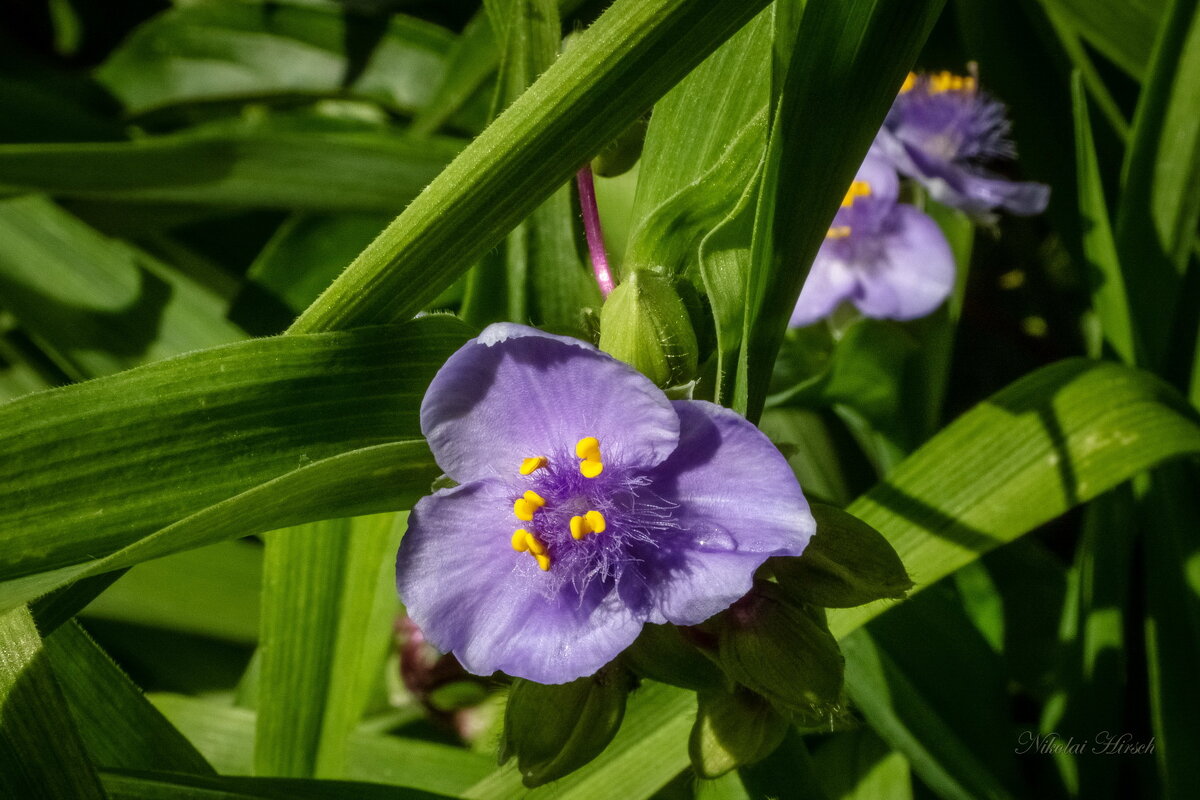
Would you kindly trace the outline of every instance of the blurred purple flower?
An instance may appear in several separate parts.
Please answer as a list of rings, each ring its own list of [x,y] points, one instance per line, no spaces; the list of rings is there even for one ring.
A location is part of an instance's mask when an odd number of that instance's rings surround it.
[[[770,556],[801,554],[816,526],[788,462],[760,431],[736,413],[703,401],[671,401],[645,377],[623,363],[579,341],[503,322],[489,327],[450,358],[432,382],[421,409],[422,428],[439,465],[460,485],[425,498],[414,507],[397,559],[397,585],[408,612],[438,649],[453,652],[469,671],[483,675],[497,670],[544,683],[562,683],[595,672],[633,642],[645,622],[695,625],[727,607],[751,589],[753,572]]]
[[[899,180],[894,169],[872,150],[864,161],[833,220],[804,285],[790,322],[792,326],[808,325],[830,314],[843,300],[853,303],[865,316],[905,320],[926,316],[938,307],[952,291],[955,278],[955,260],[940,228],[931,218],[914,207],[898,203]]]
[[[1004,105],[979,90],[975,77],[942,72],[934,74],[909,74],[876,139],[876,146],[890,161],[899,172],[920,182],[935,200],[968,213],[982,215],[999,208],[1020,215],[1038,214],[1045,209],[1049,198],[1049,187],[1039,183],[1010,181],[986,170],[984,165],[990,161],[1015,157],[1015,149],[1009,137],[1010,126]]]

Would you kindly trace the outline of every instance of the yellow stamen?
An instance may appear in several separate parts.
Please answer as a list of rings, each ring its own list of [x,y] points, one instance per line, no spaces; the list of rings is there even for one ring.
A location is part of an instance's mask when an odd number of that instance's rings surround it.
[[[540,569],[547,572],[551,565],[551,559],[548,554],[545,544],[538,540],[532,533],[525,529],[519,529],[513,532],[512,541],[512,548],[518,552],[528,552],[534,556]]]
[[[592,533],[603,533],[606,528],[606,520],[600,511],[591,510],[582,516],[573,516],[569,523],[572,538],[579,540]]]
[[[530,490],[525,492],[523,496],[514,501],[514,514],[520,521],[531,521],[535,512],[545,505],[545,500],[535,492]]]
[[[946,70],[929,76],[930,93],[940,93],[954,91],[961,91],[970,92],[975,90],[976,82],[974,76],[958,76]]]
[[[517,552],[529,552],[529,547],[528,541],[532,535],[526,529],[516,529],[513,534],[511,540],[512,548]]]
[[[917,75],[913,72],[909,72],[906,77],[899,91],[903,94],[908,92],[915,88],[917,81]]]
[[[847,238],[851,234],[851,230],[850,226],[833,226],[827,231],[826,238],[835,239]]]
[[[599,441],[594,437],[589,436],[579,440],[575,448],[577,456],[581,459],[580,466],[581,474],[588,478],[594,478],[601,474],[604,467],[601,455]]]
[[[871,196],[871,188],[869,183],[865,181],[856,181],[852,182],[845,195],[841,204],[843,208],[850,207],[858,197]]]
[[[593,532],[598,533],[603,533],[606,528],[606,521],[604,517],[599,511],[591,510],[586,513],[585,520]]]
[[[545,467],[548,462],[547,457],[538,456],[523,459],[519,468],[520,475],[529,475],[541,468]]]

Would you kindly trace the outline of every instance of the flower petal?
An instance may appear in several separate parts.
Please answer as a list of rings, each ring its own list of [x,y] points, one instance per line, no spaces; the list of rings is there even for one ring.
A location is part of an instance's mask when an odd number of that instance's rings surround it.
[[[678,504],[674,514],[682,530],[662,543],[655,559],[660,581],[651,587],[657,606],[648,621],[688,625],[698,623],[732,604],[750,589],[755,570],[770,556],[801,554],[817,527],[800,487],[785,459],[761,431],[735,412],[704,401],[678,401],[674,403],[681,422],[681,442],[672,456],[651,474],[655,489],[663,498]]]
[[[503,323],[490,326],[451,357],[433,380],[421,408],[421,424],[437,462],[452,479],[462,482],[500,476],[515,476],[523,459],[539,456],[573,458],[575,445],[582,437],[597,437],[605,461],[651,468],[667,457],[678,442],[678,419],[664,393],[633,368],[576,339],[551,335],[525,326]]]
[[[843,301],[848,299],[854,291],[857,282],[854,270],[838,253],[839,249],[836,240],[827,239],[815,258],[789,322],[790,327],[798,327],[811,324],[827,316]]]
[[[860,291],[853,301],[863,314],[870,317],[903,320],[915,319],[931,313],[948,297],[954,286],[956,270],[953,254],[941,230],[929,216],[911,206],[899,205],[894,209],[888,232],[883,237],[881,258],[871,267],[860,271]]]
[[[556,585],[549,574],[540,571],[530,554],[513,551],[510,542],[515,523],[511,513],[511,490],[498,481],[480,481],[445,490],[421,500],[411,513],[397,559],[397,586],[408,613],[432,644],[444,652],[453,652],[468,671],[484,676],[499,671],[544,683],[562,683],[595,672],[634,641],[643,624],[614,593],[596,581],[582,599],[569,583],[556,592],[548,592],[547,585]]]

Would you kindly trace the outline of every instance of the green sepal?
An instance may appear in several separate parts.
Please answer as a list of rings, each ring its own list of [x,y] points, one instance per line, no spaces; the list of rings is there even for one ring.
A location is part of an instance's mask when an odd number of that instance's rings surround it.
[[[532,788],[560,778],[587,764],[604,750],[620,728],[631,683],[628,673],[619,668],[606,667],[593,676],[578,679],[567,684],[545,685],[521,679],[514,680],[505,713],[500,755],[501,764],[515,755],[523,783]]]
[[[697,374],[698,348],[696,335],[681,297],[669,280],[646,270],[635,270],[618,285],[605,302],[601,312],[600,348],[639,370],[659,386],[671,386],[690,381]]]
[[[695,771],[700,778],[714,779],[736,768],[757,762],[774,752],[785,736],[789,726],[789,721],[775,710],[769,701],[753,692],[739,686],[732,692],[718,690],[699,692],[697,717],[689,738],[689,755]]]
[[[673,625],[646,624],[638,638],[623,654],[622,662],[638,676],[696,691],[718,689],[729,683],[713,659],[704,653],[696,643],[689,641],[683,630]]]
[[[759,581],[750,593],[715,620],[719,641],[718,651],[721,666],[730,678],[762,695],[800,724],[813,725],[829,720],[841,706],[844,666],[843,656],[824,619],[822,610],[795,601],[774,584]]]
[[[801,556],[772,559],[769,565],[783,591],[796,600],[828,608],[849,608],[882,599],[902,599],[913,585],[901,560],[886,538],[868,524],[848,513],[832,506],[813,503],[811,509],[817,524],[817,531]]]

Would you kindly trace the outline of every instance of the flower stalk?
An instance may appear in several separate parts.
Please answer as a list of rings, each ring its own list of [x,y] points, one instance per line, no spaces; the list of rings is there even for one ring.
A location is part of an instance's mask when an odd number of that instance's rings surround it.
[[[576,176],[582,214],[590,259],[595,277],[603,297],[607,298],[614,289],[615,285],[608,262],[596,198],[593,174],[590,164],[585,164],[578,172]]]

